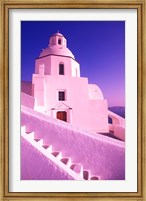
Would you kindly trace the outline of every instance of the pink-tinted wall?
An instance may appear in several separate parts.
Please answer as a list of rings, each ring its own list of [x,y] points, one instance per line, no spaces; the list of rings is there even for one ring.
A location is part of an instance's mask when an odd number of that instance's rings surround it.
[[[114,135],[120,139],[124,141],[125,141],[125,127],[119,125],[115,125],[114,128]]]
[[[21,92],[28,94],[28,95],[32,95],[32,83],[28,81],[22,81],[21,84]]]
[[[21,105],[26,106],[26,107],[34,109],[35,104],[35,100],[34,97],[31,96],[25,93],[22,93],[21,91]]]
[[[66,57],[51,55],[49,56],[48,56],[41,58],[36,59],[35,66],[35,74],[38,74],[39,72],[39,66],[43,64],[44,64],[45,68],[45,75],[58,75],[59,73],[59,65],[60,63],[64,64],[64,74],[65,76],[80,76],[79,64],[73,59],[69,57]],[[77,74],[75,75],[74,70],[74,68],[77,69]]]
[[[116,114],[109,110],[108,111],[108,115],[111,119],[112,117],[112,121],[114,125],[117,124],[122,126],[125,127],[125,119],[122,117]]]
[[[67,106],[68,110],[66,108],[68,119],[68,122],[76,126],[89,130],[101,132],[108,132],[108,121],[107,106],[107,102],[100,94],[99,99],[89,99],[89,95],[88,80],[87,78],[73,77],[61,75],[54,75],[48,76],[50,75],[44,76],[33,75],[34,91],[34,96],[37,100],[37,106],[34,108],[39,110],[39,106],[44,106],[44,111],[41,112],[46,111],[48,115],[52,116],[52,117],[56,118],[57,111],[63,111],[66,109],[63,107],[57,108],[57,105],[61,102]],[[66,91],[65,92],[65,101],[58,101],[58,92],[62,90]],[[93,89],[90,93],[94,93]]]
[[[125,146],[123,142],[104,136],[98,134],[92,133],[88,133],[74,127],[64,122],[57,120],[53,119],[48,116],[32,110],[28,108],[22,107],[22,111],[21,120],[22,125],[26,125],[27,131],[35,131],[35,138],[43,138],[45,144],[52,145],[56,151],[61,151],[63,155],[71,158],[74,163],[81,163],[86,170],[90,170],[92,175],[100,176],[101,179],[106,180],[125,180]]]
[[[72,179],[74,178],[69,175],[62,169],[50,160],[43,155],[42,153],[37,150],[28,142],[23,138],[21,136],[21,180],[74,180]]]
[[[110,125],[109,126],[110,131],[113,131],[114,135],[120,139],[124,141],[125,141],[125,119],[122,117],[108,110],[108,115],[111,119],[112,117],[112,124]]]

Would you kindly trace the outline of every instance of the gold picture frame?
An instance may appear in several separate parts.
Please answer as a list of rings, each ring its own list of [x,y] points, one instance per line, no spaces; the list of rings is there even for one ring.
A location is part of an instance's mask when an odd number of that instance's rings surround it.
[[[0,145],[1,153],[0,158],[1,166],[0,171],[1,175],[0,192],[1,192],[0,196],[1,200],[9,201],[12,200],[50,200],[50,201],[54,200],[58,201],[59,200],[95,200],[120,200],[118,201],[127,200],[146,200],[146,187],[145,183],[146,179],[146,168],[145,149],[146,143],[144,134],[145,130],[145,120],[146,104],[144,87],[146,83],[145,80],[145,69],[146,61],[145,57],[146,49],[146,35],[145,28],[146,30],[145,17],[146,17],[145,10],[145,0],[133,0],[129,1],[123,0],[102,0],[80,0],[74,1],[70,0],[24,0],[1,0],[0,4],[1,16],[1,25],[0,23],[1,31],[0,36],[1,54],[0,71],[1,79],[0,77],[1,96],[0,101],[1,117],[1,136]],[[8,24],[9,20],[9,10],[15,8],[32,9],[45,8],[81,8],[103,8],[110,9],[108,8],[119,9],[125,8],[128,9],[137,9],[138,25],[137,33],[138,35],[138,85],[138,132],[138,165],[137,163],[138,171],[137,173],[138,177],[137,184],[138,188],[137,192],[124,192],[111,193],[113,192],[104,193],[100,192],[96,193],[85,192],[79,193],[67,193],[63,192],[59,193],[58,192],[52,193],[39,193],[9,192],[9,160],[8,162],[9,154],[9,103],[9,92],[8,87],[9,79],[8,75],[9,57],[9,28]]]

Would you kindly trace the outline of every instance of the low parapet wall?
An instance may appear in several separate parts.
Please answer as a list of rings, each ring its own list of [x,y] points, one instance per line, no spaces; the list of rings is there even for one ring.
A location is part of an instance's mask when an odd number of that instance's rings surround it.
[[[68,174],[55,163],[51,162],[53,161],[51,160],[36,149],[34,148],[36,147],[31,146],[31,144],[22,137],[21,138],[21,180],[73,180],[75,179]]]
[[[122,117],[118,115],[113,112],[112,113],[109,109],[108,112],[108,116],[111,118],[114,125],[117,124],[124,127],[125,125],[125,119]]]
[[[34,97],[29,95],[22,92],[21,93],[21,105],[25,106],[29,108],[34,109],[35,101]]]
[[[112,124],[109,124],[109,130],[113,132],[113,136],[114,135],[120,139],[121,140],[125,141],[125,119],[118,115],[108,110],[108,115],[112,120]]]
[[[32,83],[29,81],[21,81],[21,92],[26,93],[24,94],[32,95]]]
[[[106,180],[125,180],[125,143],[108,137],[97,134],[89,133],[80,130],[72,126],[65,122],[60,121],[47,116],[48,115],[41,114],[28,108],[22,107],[22,113],[21,117],[22,125],[26,125],[26,129],[29,131],[35,131],[35,138],[43,138],[45,144],[51,144],[55,150],[62,151],[62,154],[71,158],[74,163],[81,163],[86,170],[90,170],[91,174],[100,176],[101,179]]]

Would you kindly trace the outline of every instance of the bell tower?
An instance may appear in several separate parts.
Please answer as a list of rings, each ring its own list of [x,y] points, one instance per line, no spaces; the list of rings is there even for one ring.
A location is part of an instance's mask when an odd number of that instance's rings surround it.
[[[64,36],[60,33],[59,32],[54,34],[50,37],[50,38],[48,47],[42,50],[42,51],[40,54],[39,58],[36,59],[35,72],[36,76],[38,73],[39,75],[41,70],[40,69],[42,65],[44,66],[43,73],[44,71],[44,76],[47,75],[55,75],[60,77],[55,79],[60,79],[61,76],[67,76],[76,77],[80,77],[80,66],[78,62],[76,61],[74,56],[67,46],[67,41]]]
[[[49,45],[50,47],[56,45],[60,47],[60,48],[63,47],[67,47],[67,42],[63,35],[58,32],[59,33],[54,34],[50,39],[49,41]]]

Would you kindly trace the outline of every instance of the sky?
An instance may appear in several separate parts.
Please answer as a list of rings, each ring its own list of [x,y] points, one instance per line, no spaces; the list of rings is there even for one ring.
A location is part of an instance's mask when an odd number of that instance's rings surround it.
[[[80,64],[81,77],[87,77],[90,84],[97,84],[102,91],[105,99],[107,99],[109,106],[125,106],[125,21],[22,21],[21,24],[21,80],[30,81],[32,80],[32,75],[35,69],[35,59],[39,57],[39,55],[43,48],[48,47],[49,42],[49,38],[55,33],[59,32],[64,35],[67,40],[67,45],[75,57],[76,61]]]

